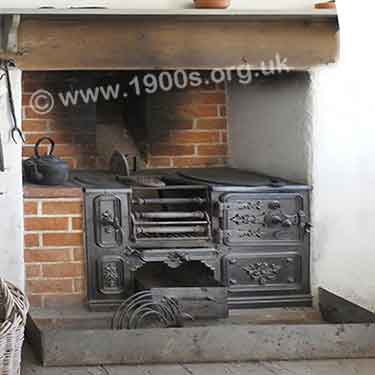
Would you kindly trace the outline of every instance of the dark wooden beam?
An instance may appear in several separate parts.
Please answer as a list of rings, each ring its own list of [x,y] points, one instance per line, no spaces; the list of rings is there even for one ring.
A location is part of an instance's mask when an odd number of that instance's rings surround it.
[[[13,14],[11,15],[0,15],[0,45],[0,50],[4,53],[16,53],[18,49],[18,31],[21,19],[21,15]]]
[[[309,21],[303,18],[263,18],[247,16],[234,17],[214,16],[205,17],[187,16],[172,17],[168,16],[89,16],[23,15],[19,33],[17,54],[8,57],[15,58],[19,67],[25,70],[69,70],[108,69],[112,70],[131,69],[174,69],[178,68],[197,69],[206,69],[238,66],[245,63],[251,65],[254,69],[262,67],[262,63],[274,60],[277,54],[283,59],[287,59],[288,67],[297,70],[306,70],[314,66],[335,62],[338,46],[337,20],[333,17],[325,19],[320,17]]]

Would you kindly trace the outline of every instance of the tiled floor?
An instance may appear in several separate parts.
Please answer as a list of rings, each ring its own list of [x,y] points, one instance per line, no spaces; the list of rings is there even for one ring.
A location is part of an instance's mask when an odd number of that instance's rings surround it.
[[[24,356],[22,375],[375,375],[375,359],[367,360],[311,361],[287,362],[269,362],[247,363],[221,364],[164,365],[146,366],[110,366],[88,367],[60,368],[42,368],[35,359],[31,352],[30,348],[26,345]]]

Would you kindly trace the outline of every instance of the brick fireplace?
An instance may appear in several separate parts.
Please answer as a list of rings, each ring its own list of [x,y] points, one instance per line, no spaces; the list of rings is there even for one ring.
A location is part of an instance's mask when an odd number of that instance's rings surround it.
[[[306,163],[290,173],[290,164],[284,156],[297,147],[305,154],[304,134],[300,133],[297,142],[287,142],[285,134],[296,135],[295,130],[304,118],[302,113],[292,119],[283,110],[273,106],[274,101],[282,102],[284,81],[270,78],[255,88],[263,93],[254,101],[253,91],[244,87],[245,95],[231,84],[226,87],[211,84],[138,97],[130,97],[125,101],[99,101],[97,105],[80,103],[66,108],[57,102],[53,110],[45,116],[35,112],[30,104],[31,95],[41,88],[55,94],[76,88],[82,89],[117,81],[128,82],[133,71],[138,74],[177,69],[206,71],[220,67],[230,70],[245,63],[258,71],[277,56],[287,58],[290,69],[297,74],[317,66],[334,62],[337,55],[337,18],[335,14],[310,13],[280,14],[276,13],[256,14],[252,12],[206,13],[183,9],[175,14],[132,12],[119,12],[112,10],[70,10],[44,9],[0,15],[4,33],[0,51],[1,59],[14,60],[13,76],[17,115],[21,114],[20,98],[22,92],[23,120],[26,142],[22,150],[24,159],[32,155],[33,144],[41,136],[50,135],[57,143],[56,154],[67,161],[72,169],[107,169],[112,149],[127,150],[130,156],[137,156],[138,168],[174,168],[218,166],[226,165],[248,169],[259,168],[258,159],[266,160],[268,169],[262,167],[257,170],[303,183],[308,183]],[[4,220],[21,232],[17,239],[7,238],[8,227],[4,227],[3,275],[23,287],[23,262],[25,258],[27,269],[27,291],[35,306],[78,303],[85,298],[85,265],[82,191],[72,187],[44,188],[28,185],[24,186],[25,234],[22,225],[22,194],[20,162],[21,146],[19,142],[7,151],[8,170],[15,174],[11,184],[7,172],[3,199],[6,215]],[[13,122],[5,106],[7,117],[4,128],[8,131]],[[297,91],[292,76],[286,79],[292,84],[288,93]],[[241,156],[236,147],[239,140],[243,143]],[[260,108],[270,107],[271,118]],[[257,147],[248,147],[253,141]],[[24,237],[25,252],[21,243]],[[304,109],[310,104],[302,103]]]
[[[226,93],[224,85],[211,84],[200,88],[190,88],[140,97],[132,97],[127,101],[100,101],[96,104],[80,103],[66,107],[58,104],[49,114],[41,114],[33,110],[30,101],[32,93],[40,89],[49,90],[56,98],[59,93],[82,88],[128,81],[132,74],[116,72],[24,72],[23,77],[23,124],[26,140],[23,150],[23,159],[32,156],[35,142],[44,135],[56,140],[56,155],[67,161],[72,169],[108,169],[110,156],[114,148],[128,151],[131,156],[138,156],[138,165],[144,168],[175,168],[221,166],[226,164],[228,153],[228,135],[226,111]],[[83,197],[81,189],[72,187],[46,188],[27,184],[24,189],[26,289],[32,305],[38,307],[81,304],[86,298],[86,256],[84,252]]]

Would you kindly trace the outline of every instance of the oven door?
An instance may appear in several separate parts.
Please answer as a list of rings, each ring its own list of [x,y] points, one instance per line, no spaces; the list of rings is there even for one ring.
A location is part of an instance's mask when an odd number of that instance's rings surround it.
[[[309,254],[298,247],[289,246],[285,246],[273,250],[268,247],[258,247],[256,251],[238,252],[229,254],[223,258],[223,275],[224,285],[228,286],[229,296],[229,303],[231,308],[243,308],[301,306],[310,306],[312,302],[310,291]]]
[[[273,291],[273,292],[288,291],[297,291],[303,289],[304,280],[303,279],[303,263],[301,255],[297,249],[290,249],[288,250],[296,250],[282,253],[259,253],[255,254],[233,253],[227,256],[223,261],[224,265],[225,284],[233,291],[245,289],[252,292]]]
[[[89,305],[92,310],[108,309],[114,308],[133,292],[133,282],[131,273],[127,266],[125,253],[127,248],[129,233],[128,202],[129,192],[127,189],[86,189],[85,196],[86,234],[87,267],[88,275],[88,293]]]
[[[289,243],[300,243],[304,241],[309,224],[308,217],[309,217],[307,197],[302,193],[287,193],[249,194],[227,194],[220,205],[220,214],[221,218],[220,223],[220,235],[222,243],[227,246],[240,246],[268,244]]]

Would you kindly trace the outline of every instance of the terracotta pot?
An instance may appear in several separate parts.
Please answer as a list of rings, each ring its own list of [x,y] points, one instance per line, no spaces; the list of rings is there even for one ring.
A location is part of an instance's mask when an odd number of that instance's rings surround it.
[[[318,9],[336,9],[336,3],[334,2],[322,2],[324,3],[319,3],[315,4],[315,8]]]
[[[210,9],[208,8],[215,9],[224,9],[229,7],[231,2],[230,0],[194,0],[195,6],[197,8],[203,8]]]

